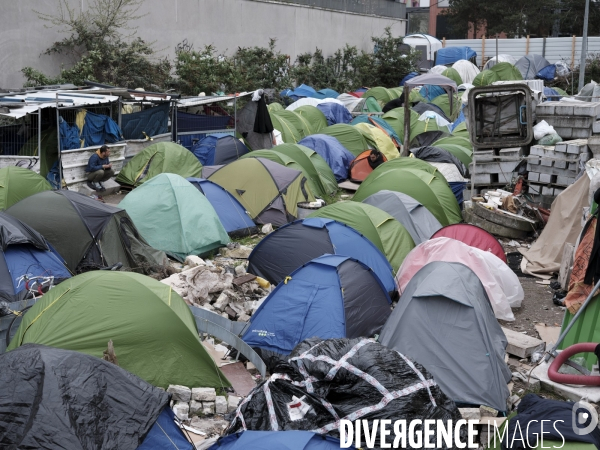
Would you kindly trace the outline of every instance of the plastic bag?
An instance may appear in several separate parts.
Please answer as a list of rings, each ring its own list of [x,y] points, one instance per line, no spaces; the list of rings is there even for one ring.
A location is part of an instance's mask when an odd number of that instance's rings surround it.
[[[539,140],[543,138],[545,136],[552,134],[556,134],[556,132],[553,126],[549,125],[545,120],[543,120],[537,124],[533,127],[534,138],[535,140]]]
[[[558,61],[555,63],[556,69],[556,75],[562,77],[566,76],[570,73],[570,69],[568,65],[563,61]]]
[[[563,141],[563,140],[555,131],[554,133],[543,136],[542,138],[536,141],[537,146],[538,145],[547,146],[552,146],[558,143]]]

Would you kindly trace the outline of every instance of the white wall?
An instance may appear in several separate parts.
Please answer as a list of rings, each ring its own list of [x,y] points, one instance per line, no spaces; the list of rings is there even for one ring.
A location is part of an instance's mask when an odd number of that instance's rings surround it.
[[[394,36],[404,36],[407,21],[375,16],[366,16],[267,1],[237,0],[145,0],[143,11],[149,14],[138,21],[138,35],[144,39],[153,42],[160,55],[173,58],[175,46],[185,39],[199,49],[208,44],[212,44],[221,52],[233,53],[237,47],[267,46],[270,38],[277,38],[277,49],[290,56],[292,63],[298,54],[321,48],[327,56],[347,44],[356,46],[359,50],[372,51],[371,36],[381,36],[387,26],[391,27]],[[25,80],[20,72],[21,67],[31,66],[50,75],[58,75],[61,63],[69,62],[56,56],[39,56],[52,42],[60,40],[61,36],[56,29],[48,29],[32,10],[53,14],[57,7],[58,0],[10,0],[4,2],[0,22],[0,88],[20,88]],[[74,7],[85,8],[90,0],[69,0]]]

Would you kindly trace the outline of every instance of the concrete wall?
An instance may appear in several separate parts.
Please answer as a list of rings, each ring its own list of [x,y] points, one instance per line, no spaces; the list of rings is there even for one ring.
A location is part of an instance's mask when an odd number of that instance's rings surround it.
[[[382,16],[356,14],[325,9],[263,0],[145,0],[142,11],[149,14],[137,22],[139,37],[153,42],[160,55],[173,59],[175,46],[185,39],[199,49],[208,44],[212,44],[220,51],[231,55],[238,46],[267,46],[270,38],[277,38],[277,49],[290,56],[292,63],[299,54],[321,48],[326,56],[347,44],[355,46],[361,50],[372,51],[371,36],[382,36],[386,26],[391,27],[393,36],[405,36],[406,21]],[[20,88],[25,80],[20,72],[21,67],[30,66],[50,75],[58,75],[62,63],[68,65],[68,61],[61,57],[40,55],[52,42],[60,40],[62,36],[56,28],[46,28],[33,9],[45,13],[53,13],[57,10],[58,0],[12,0],[4,3],[0,20],[0,88]],[[90,0],[68,0],[78,10],[89,4]]]

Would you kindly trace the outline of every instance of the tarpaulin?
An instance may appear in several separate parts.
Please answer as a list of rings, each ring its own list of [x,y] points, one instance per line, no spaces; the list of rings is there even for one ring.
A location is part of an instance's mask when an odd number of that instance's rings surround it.
[[[86,147],[100,145],[117,142],[123,140],[121,129],[113,119],[108,116],[87,111],[84,124],[81,133],[81,138],[85,139],[84,146]]]
[[[162,134],[167,133],[170,109],[170,103],[164,103],[142,111],[129,114],[123,114],[121,117],[121,126],[124,139],[142,139],[146,138],[145,134],[150,137]]]

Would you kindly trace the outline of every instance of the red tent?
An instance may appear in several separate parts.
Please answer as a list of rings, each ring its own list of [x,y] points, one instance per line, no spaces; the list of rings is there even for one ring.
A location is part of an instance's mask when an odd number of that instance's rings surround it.
[[[355,183],[362,183],[365,179],[373,170],[369,164],[369,160],[368,159],[372,149],[370,149],[363,152],[354,159],[350,165],[349,170],[349,180]],[[383,160],[384,162],[388,160],[386,158],[382,153]]]
[[[503,248],[497,239],[491,234],[482,228],[469,224],[460,223],[446,226],[437,231],[431,238],[446,237],[458,240],[468,245],[482,250],[491,252],[506,263],[507,259]]]

